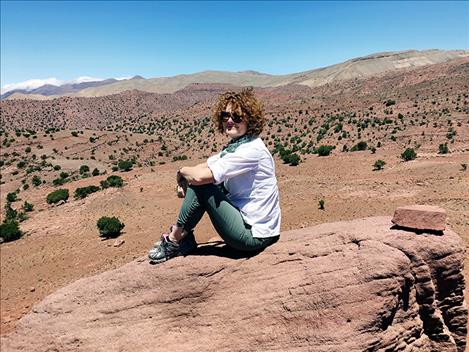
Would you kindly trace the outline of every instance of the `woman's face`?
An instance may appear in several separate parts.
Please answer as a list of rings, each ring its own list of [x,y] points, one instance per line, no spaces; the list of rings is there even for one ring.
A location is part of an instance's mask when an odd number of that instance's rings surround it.
[[[247,123],[244,121],[237,122],[233,121],[233,117],[231,115],[228,119],[224,119],[223,121],[223,125],[225,133],[231,138],[233,139],[238,138],[246,134],[247,130]],[[237,114],[237,113],[233,108],[232,104],[230,103],[225,107],[225,112],[228,113]]]

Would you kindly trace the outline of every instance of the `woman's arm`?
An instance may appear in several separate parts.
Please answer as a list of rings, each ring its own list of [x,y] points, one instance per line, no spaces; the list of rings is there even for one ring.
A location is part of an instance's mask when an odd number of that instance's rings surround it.
[[[207,162],[205,162],[195,166],[189,167],[184,167],[179,170],[178,174],[182,177],[186,179],[189,184],[196,185],[200,185],[212,183],[214,182],[214,178],[212,172],[208,166]],[[179,175],[178,180],[179,182]]]

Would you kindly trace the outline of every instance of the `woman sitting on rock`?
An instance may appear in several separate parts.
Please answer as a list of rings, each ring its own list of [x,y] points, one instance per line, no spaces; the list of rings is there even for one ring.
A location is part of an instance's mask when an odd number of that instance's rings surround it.
[[[269,151],[259,136],[265,124],[262,107],[250,88],[237,93],[229,92],[220,95],[213,114],[213,121],[219,132],[226,134],[231,140],[222,152],[208,158],[206,162],[190,167],[183,167],[177,172],[178,196],[184,199],[176,224],[171,227],[169,234],[163,234],[161,238],[149,252],[150,263],[160,263],[173,257],[190,253],[197,245],[194,238],[193,230],[206,211],[215,229],[228,246],[240,251],[251,252],[260,251],[279,240],[281,216],[274,161]]]

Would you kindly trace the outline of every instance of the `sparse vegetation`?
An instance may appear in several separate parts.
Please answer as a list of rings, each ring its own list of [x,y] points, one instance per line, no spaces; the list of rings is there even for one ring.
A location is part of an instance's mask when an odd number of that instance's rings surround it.
[[[6,198],[7,200],[7,202],[15,202],[17,199],[17,194],[15,192],[11,192],[9,193],[8,193]]]
[[[118,169],[122,171],[130,171],[132,169],[133,165],[132,161],[128,160],[120,160],[118,163]]]
[[[368,146],[367,142],[363,141],[360,141],[360,142],[353,146],[350,150],[351,152],[358,151],[362,151],[366,150]]]
[[[325,201],[324,199],[320,199],[318,203],[318,206],[320,210],[325,210]]]
[[[8,220],[0,225],[0,237],[4,240],[2,241],[8,242],[13,241],[19,239],[22,235],[22,233],[20,229],[19,224],[16,220]]]
[[[291,166],[295,166],[299,165],[300,161],[301,160],[299,155],[295,153],[290,153],[292,152],[284,154],[283,153],[282,158],[283,162],[290,165]]]
[[[109,238],[113,238],[119,236],[122,230],[125,226],[125,224],[120,221],[117,217],[110,217],[102,216],[97,222],[97,227],[99,231],[101,237]]]
[[[320,156],[326,156],[330,155],[331,151],[336,148],[334,147],[336,146],[328,145],[321,145],[317,150],[317,154]]]
[[[408,161],[413,160],[417,158],[417,154],[413,148],[408,148],[401,154],[401,158],[405,161]]]
[[[5,206],[5,220],[7,221],[11,220],[15,220],[17,216],[17,211],[11,207],[11,205],[8,201]]]
[[[54,204],[59,202],[62,201],[66,202],[68,200],[69,196],[69,190],[67,189],[59,189],[57,190],[52,192],[47,195],[47,199],[46,199],[48,204]]]
[[[103,189],[111,187],[122,187],[123,185],[123,180],[120,176],[114,175],[112,175],[107,178],[107,179],[100,182],[101,186]]]
[[[25,201],[22,207],[25,212],[29,212],[33,211],[34,206],[32,206],[34,205],[30,203],[26,201]]]
[[[373,165],[374,168],[372,169],[375,171],[381,170],[383,169],[385,164],[386,164],[384,160],[379,159],[378,160],[377,159]]]
[[[41,185],[42,183],[42,181],[40,177],[36,175],[34,176],[33,176],[32,180],[32,184],[37,187]]]
[[[449,149],[447,143],[443,143],[445,144],[439,144],[439,152],[437,153],[442,154],[447,154],[449,153]]]
[[[83,175],[89,172],[90,170],[89,166],[85,165],[81,165],[79,171],[81,175]]]
[[[97,186],[92,185],[88,186],[79,188],[76,189],[74,195],[75,199],[82,199],[88,196],[89,194],[94,193],[100,190],[101,189]]]

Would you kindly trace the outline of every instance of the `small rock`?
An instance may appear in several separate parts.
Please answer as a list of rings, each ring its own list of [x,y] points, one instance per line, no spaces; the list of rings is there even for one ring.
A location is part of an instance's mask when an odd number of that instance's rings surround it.
[[[126,242],[122,239],[118,239],[114,242],[113,246],[115,247],[119,247]]]
[[[446,215],[446,211],[440,207],[420,205],[414,205],[412,206],[400,207],[396,209],[392,221],[395,225],[418,230],[422,230],[441,231],[445,230]]]
[[[35,287],[31,287],[30,290],[30,292],[34,292],[35,291]]]

